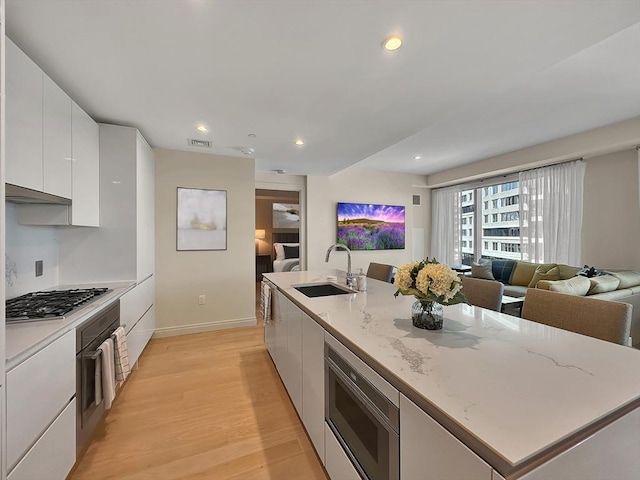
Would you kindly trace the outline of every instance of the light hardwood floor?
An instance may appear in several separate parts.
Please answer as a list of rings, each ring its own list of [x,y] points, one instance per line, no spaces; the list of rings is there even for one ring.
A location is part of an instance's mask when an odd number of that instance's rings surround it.
[[[138,479],[168,480],[175,479],[212,480],[225,479],[244,480],[263,479],[294,480],[327,478],[265,348],[262,327],[258,326],[151,340],[140,360],[139,367],[128,380],[92,440],[86,452],[67,480]]]

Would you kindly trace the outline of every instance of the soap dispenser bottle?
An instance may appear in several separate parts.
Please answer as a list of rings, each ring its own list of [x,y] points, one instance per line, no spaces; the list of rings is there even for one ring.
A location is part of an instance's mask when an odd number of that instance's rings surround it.
[[[367,277],[366,277],[363,272],[361,268],[357,276],[357,290],[361,292],[365,292],[367,289],[367,280],[366,282]]]

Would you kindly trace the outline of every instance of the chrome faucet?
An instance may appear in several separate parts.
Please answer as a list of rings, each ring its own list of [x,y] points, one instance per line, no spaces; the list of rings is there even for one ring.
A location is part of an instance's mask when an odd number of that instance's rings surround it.
[[[330,254],[333,250],[342,249],[346,251],[348,258],[347,268],[346,285],[350,288],[355,288],[355,279],[356,281],[355,275],[352,274],[351,267],[351,251],[346,245],[342,244],[334,244],[329,247],[326,253],[325,262],[329,261]]]

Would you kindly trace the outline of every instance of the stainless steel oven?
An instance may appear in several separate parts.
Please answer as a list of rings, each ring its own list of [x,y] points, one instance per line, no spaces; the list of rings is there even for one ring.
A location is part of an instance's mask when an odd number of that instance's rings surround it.
[[[399,480],[399,409],[359,371],[333,348],[325,342],[325,420],[361,477],[366,480]]]
[[[104,401],[96,403],[95,387],[96,359],[100,353],[96,351],[104,341],[110,337],[120,324],[120,301],[116,300],[112,305],[104,309],[81,324],[76,329],[76,397],[77,413],[76,428],[77,432],[76,439],[77,449],[80,453],[87,444],[93,431],[105,413]]]

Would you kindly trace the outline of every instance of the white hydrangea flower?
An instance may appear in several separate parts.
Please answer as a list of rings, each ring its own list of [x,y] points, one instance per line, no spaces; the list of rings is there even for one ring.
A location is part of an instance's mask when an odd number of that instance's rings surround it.
[[[394,285],[401,290],[406,290],[411,288],[413,281],[411,277],[411,271],[417,266],[419,262],[415,261],[411,262],[398,267],[394,280]]]

